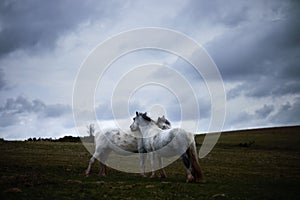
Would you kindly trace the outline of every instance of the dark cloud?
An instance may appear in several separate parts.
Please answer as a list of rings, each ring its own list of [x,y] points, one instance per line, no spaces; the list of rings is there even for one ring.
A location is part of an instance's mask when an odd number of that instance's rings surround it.
[[[54,118],[59,117],[67,113],[71,113],[71,107],[69,105],[61,104],[53,104],[51,105],[47,105],[47,106],[44,111],[45,117],[49,117]]]
[[[291,78],[291,80],[279,79],[274,79],[271,77],[262,77],[257,80],[253,81],[249,80],[246,82],[239,84],[232,89],[227,92],[227,96],[228,100],[242,96],[257,98],[274,97],[288,95],[299,95],[300,93],[300,82]]]
[[[69,105],[59,104],[51,104],[47,105],[42,101],[38,99],[30,100],[27,98],[23,96],[19,96],[16,98],[10,98],[6,99],[6,102],[1,106],[0,107],[0,117],[1,121],[0,125],[3,127],[9,126],[14,124],[19,123],[21,118],[26,118],[30,116],[30,115],[34,115],[39,118],[56,118],[67,115],[71,113],[71,108]]]
[[[27,116],[32,113],[39,113],[43,111],[46,105],[39,100],[30,101],[26,98],[23,96],[18,96],[20,97],[6,99],[6,102],[0,108],[0,114],[1,124],[0,122],[1,127],[5,127],[13,125],[18,124],[21,122],[22,117]]]
[[[234,88],[229,90],[226,95],[228,101],[229,100],[230,100],[240,96],[242,92],[242,91],[244,88],[245,87],[244,84],[240,84],[234,87]]]
[[[295,54],[299,54],[300,48],[291,49],[285,41],[289,34],[288,30],[284,33],[278,34],[283,31],[280,30],[285,28],[283,22],[271,22],[268,24],[264,24],[264,23],[252,25],[249,27],[239,29],[236,31],[225,34],[216,39],[211,43],[207,45],[207,49],[219,68],[225,81],[233,81],[256,80],[262,76],[272,76],[281,78],[281,73],[287,73],[285,66],[289,66],[290,69],[294,67],[295,58]],[[293,45],[300,47],[300,43]],[[282,72],[279,74],[279,70]],[[279,42],[281,39],[282,43]]]
[[[225,125],[226,128],[234,126],[235,129],[244,128],[245,124],[249,124],[247,125],[250,126],[253,119],[253,115],[245,111],[241,111],[238,113],[230,116],[227,114]]]
[[[264,105],[263,107],[255,111],[256,116],[258,116],[260,118],[265,118],[269,116],[274,110],[274,106],[272,105]]]
[[[300,3],[297,1],[278,1],[254,1],[250,2],[230,1],[225,4],[221,1],[190,1],[182,10],[178,16],[180,27],[193,35],[193,31],[198,35],[215,27],[221,27],[222,32],[207,43],[204,46],[218,67],[225,82],[234,82],[238,86],[227,92],[228,100],[243,95],[256,98],[261,98],[269,96],[273,96],[295,94],[300,94],[300,84],[298,80],[300,76],[300,69],[299,65],[300,61],[300,26],[297,26],[300,16]],[[194,28],[190,30],[191,25]]]
[[[42,47],[51,48],[55,43],[56,39],[66,32],[74,30],[81,23],[98,19],[109,14],[116,9],[114,2],[109,4],[104,1],[62,1],[58,0],[48,1],[24,0],[25,1],[11,1],[0,1],[0,56],[20,48]]]
[[[293,103],[290,103],[289,101],[282,104],[279,108],[279,109],[274,115],[270,116],[271,120],[274,124],[285,125],[296,125],[300,124],[300,99],[298,96]]]
[[[300,34],[300,26],[296,26],[300,17],[299,8],[299,3],[292,1],[288,1],[289,5],[284,10],[283,17],[276,20],[256,21],[255,23],[250,21],[249,24],[228,32],[218,37],[207,45],[207,49],[219,68],[223,77],[226,82],[234,82],[241,83],[227,93],[229,99],[243,95],[253,97],[259,97],[274,96],[292,94],[300,94],[300,84],[298,80],[300,75],[300,70],[299,66],[300,60]]]
[[[293,80],[295,81],[287,81],[283,83],[279,83],[279,84],[273,91],[272,89],[272,94],[276,96],[287,95],[287,94],[291,95],[295,95],[300,93],[300,82]]]
[[[233,114],[229,114],[232,116],[227,116],[226,125],[225,125],[227,128],[231,126],[235,126],[233,127],[238,128],[252,127],[250,126],[256,127],[261,126],[274,125],[272,120],[270,120],[276,112],[276,109],[274,105],[272,105],[264,104],[264,105],[257,109],[253,112],[244,110],[242,108],[240,112]]]
[[[7,99],[4,105],[0,107],[0,112],[16,114],[20,113],[24,113],[37,112],[35,113],[41,112],[45,109],[46,105],[41,101],[37,99],[32,101],[28,100],[26,97],[22,96],[18,96],[17,98],[11,98]]]
[[[273,126],[300,125],[300,97],[293,99],[292,103],[289,101],[285,102],[280,105],[275,107],[275,105],[270,104],[266,104],[261,107],[253,112],[241,111],[236,114],[232,116],[227,117],[226,126],[227,127],[234,125],[235,128],[242,128],[249,127],[254,126],[252,127],[266,126],[270,125]]]
[[[19,121],[18,117],[15,117],[17,116],[11,113],[4,112],[0,112],[0,127],[6,127],[14,125],[18,123],[19,123]]]
[[[240,3],[232,5],[229,3],[224,5],[224,2],[219,1],[215,0],[211,1],[195,0],[191,0],[182,10],[179,14],[182,22],[181,25],[189,25],[192,23],[197,27],[201,27],[205,24],[209,23],[213,25],[221,24],[225,25],[229,27],[233,27],[237,26],[243,22],[247,20],[247,4]],[[236,9],[232,9],[233,6]]]
[[[284,13],[282,17],[277,20],[265,19],[254,21],[249,20],[248,24],[242,26],[227,32],[216,38],[213,41],[206,45],[208,51],[216,63],[220,70],[224,79],[227,81],[232,81],[236,80],[240,81],[249,80],[255,80],[263,75],[268,76],[272,76],[281,78],[281,73],[286,74],[286,70],[295,71],[295,69],[298,75],[300,71],[293,68],[299,63],[300,43],[300,38],[299,34],[300,28],[295,28],[300,26],[299,20],[300,15],[296,8],[300,8],[298,4],[290,1],[290,5],[283,9]],[[278,6],[283,6],[279,4]]]
[[[3,71],[0,67],[0,91],[6,88],[7,86],[7,81],[5,80],[5,76]]]

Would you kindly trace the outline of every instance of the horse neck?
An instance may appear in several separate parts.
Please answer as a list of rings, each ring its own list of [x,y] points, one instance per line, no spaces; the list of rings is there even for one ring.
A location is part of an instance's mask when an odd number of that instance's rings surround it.
[[[151,134],[153,134],[153,131],[157,131],[157,133],[159,129],[160,130],[154,122],[151,122],[140,126],[140,131],[143,136],[153,135]]]

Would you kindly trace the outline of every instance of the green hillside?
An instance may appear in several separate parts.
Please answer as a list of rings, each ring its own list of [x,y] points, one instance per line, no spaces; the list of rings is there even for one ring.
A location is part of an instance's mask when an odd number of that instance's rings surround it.
[[[298,199],[300,195],[299,187],[300,183],[300,127],[284,127],[280,128],[260,129],[253,130],[228,132],[222,133],[218,143],[210,154],[199,161],[205,175],[206,183],[185,183],[185,169],[179,160],[167,167],[166,171],[168,176],[166,179],[154,178],[144,178],[137,174],[130,174],[108,169],[108,177],[98,177],[99,163],[94,165],[89,177],[84,177],[84,171],[87,166],[90,156],[81,143],[55,142],[40,141],[36,142],[22,142],[0,141],[0,168],[0,194],[1,199],[135,199]],[[199,148],[205,135],[197,135],[196,140]]]

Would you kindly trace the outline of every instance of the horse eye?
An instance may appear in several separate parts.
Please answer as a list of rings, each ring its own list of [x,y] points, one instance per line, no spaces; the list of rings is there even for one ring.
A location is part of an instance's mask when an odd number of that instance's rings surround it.
[[[135,121],[135,117],[134,116],[133,121]]]

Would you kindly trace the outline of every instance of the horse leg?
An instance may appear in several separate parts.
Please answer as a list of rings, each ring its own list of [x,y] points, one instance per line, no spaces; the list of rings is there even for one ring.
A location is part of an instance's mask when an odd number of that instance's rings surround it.
[[[85,174],[88,178],[91,168],[92,164],[96,161],[95,160],[94,154],[90,159],[88,167],[85,172]]]
[[[159,164],[160,172],[160,177],[162,178],[166,178],[166,174],[163,167],[162,160],[161,156],[159,155],[157,155]]]
[[[106,175],[106,165],[104,164],[100,161],[99,164],[100,162],[100,170],[98,175],[101,176],[105,177]]]
[[[143,146],[143,143],[142,138],[138,138],[137,140],[138,146],[138,150],[140,157],[140,163],[141,175],[144,177],[146,177],[145,172],[145,150]]]
[[[96,149],[93,155],[90,159],[88,167],[85,172],[85,175],[88,176],[89,176],[89,175],[92,165],[95,161],[95,159],[99,157],[100,155],[99,151]]]
[[[187,154],[188,153],[185,153],[181,155],[181,159],[183,162],[187,170],[187,178],[186,182],[191,182],[195,180],[191,172],[192,170],[191,164],[189,160],[189,158]]]
[[[140,153],[140,161],[141,175],[144,177],[146,177],[145,172],[145,157],[144,153]]]
[[[150,177],[150,178],[154,178],[155,177],[154,162],[154,157],[153,152],[149,152],[149,156],[150,160],[152,173]]]
[[[107,151],[103,151],[101,155],[99,160],[100,166],[99,176],[106,176],[106,172],[107,168],[106,165],[106,161],[111,151],[109,150],[105,150]]]

